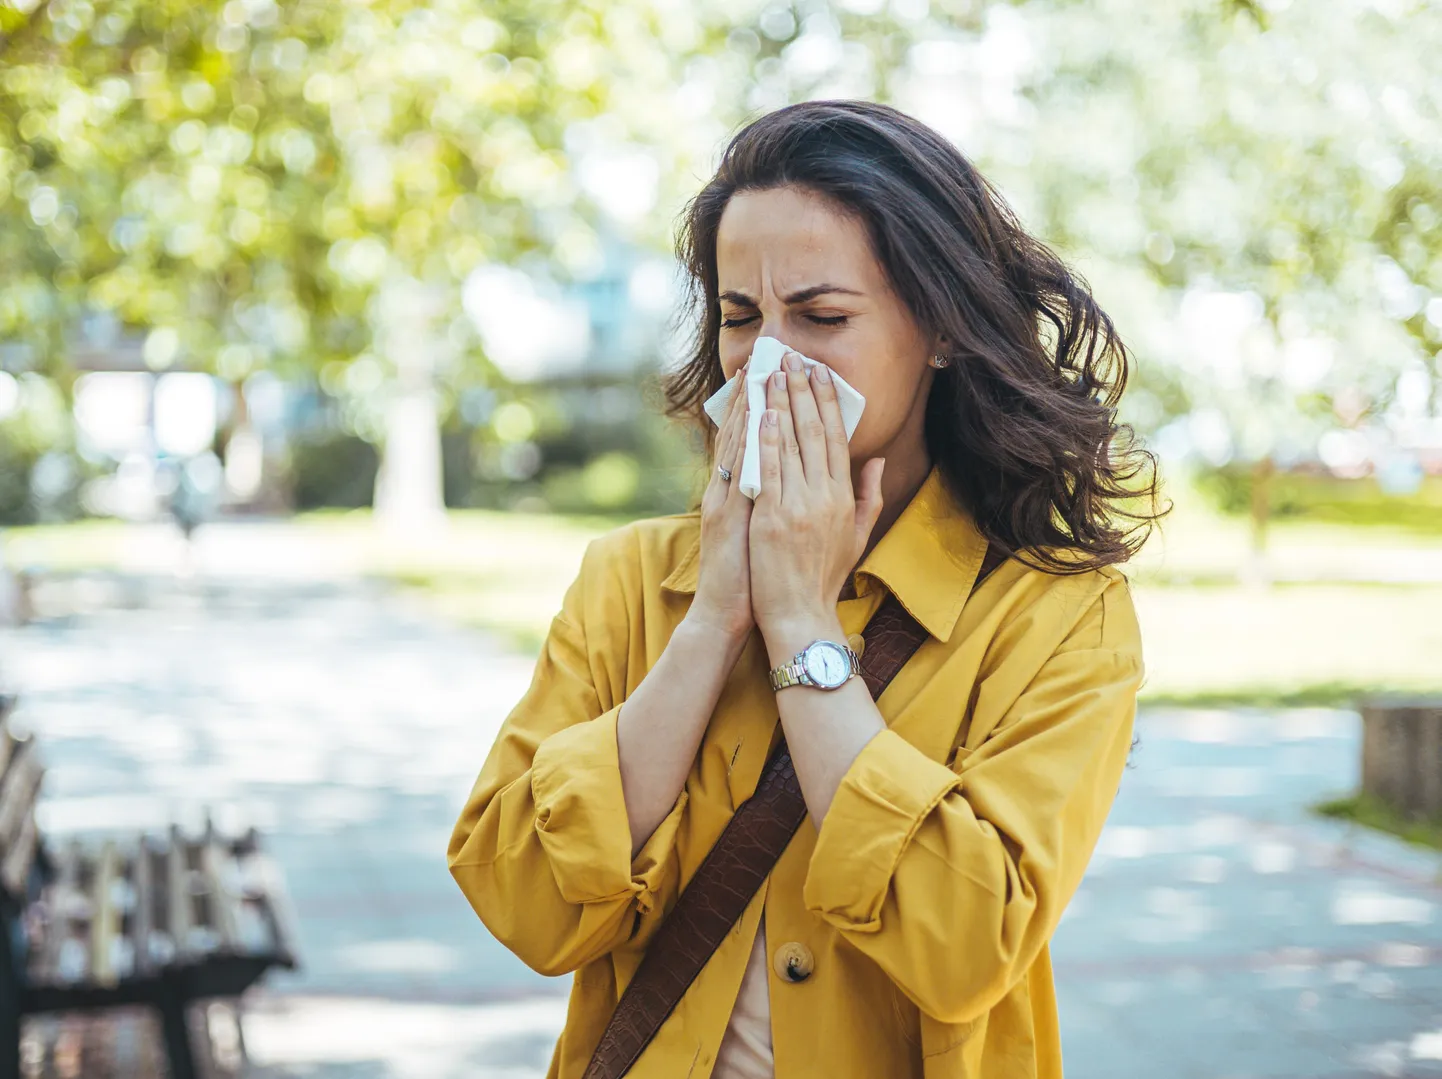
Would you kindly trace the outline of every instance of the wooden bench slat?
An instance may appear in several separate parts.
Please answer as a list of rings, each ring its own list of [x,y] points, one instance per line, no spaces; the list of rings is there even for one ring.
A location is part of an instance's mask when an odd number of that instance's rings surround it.
[[[141,836],[137,844],[133,863],[131,880],[134,891],[134,901],[129,933],[130,938],[134,972],[138,976],[145,976],[156,968],[151,955],[150,940],[153,929],[154,873],[151,844],[148,836]]]
[[[13,745],[8,765],[0,779],[0,846],[8,847],[19,835],[25,818],[32,811],[39,792],[43,771],[33,737],[28,737]]]
[[[153,967],[164,967],[175,961],[178,951],[172,932],[170,912],[171,902],[171,874],[172,846],[167,840],[158,840],[147,844],[151,883],[149,910],[149,931],[145,946],[148,964]]]
[[[214,951],[218,942],[218,934],[215,927],[215,903],[210,884],[204,872],[204,843],[186,836],[183,841],[185,873],[184,884],[188,905],[189,927],[186,937],[186,951],[189,962],[198,962]]]
[[[121,877],[121,862],[119,852],[114,841],[105,841],[96,859],[94,876],[90,886],[92,901],[92,915],[90,925],[90,968],[92,980],[103,987],[111,987],[119,982],[117,947],[121,941],[121,911],[116,903],[115,888]]]
[[[71,910],[81,851],[79,841],[70,841],[54,856],[55,876],[45,890],[46,920],[45,935],[39,949],[34,953],[31,970],[31,982],[56,983],[61,981],[61,962],[65,942],[71,931]]]
[[[85,981],[90,972],[89,928],[93,913],[89,883],[94,874],[88,853],[78,841],[71,841],[57,857],[57,875],[45,892],[49,923],[43,944],[35,957],[31,979],[60,985]]]
[[[97,852],[82,844],[78,850],[74,889],[68,894],[67,935],[61,946],[60,973],[63,980],[72,983],[89,982],[93,977],[91,941],[92,927],[97,914],[94,902],[94,883],[97,873]]]
[[[0,721],[3,726],[3,735],[0,735],[0,776],[4,773],[15,754],[16,748],[27,740],[16,736],[9,726],[7,721]]]
[[[33,810],[24,817],[19,834],[11,844],[3,850],[3,858],[0,862],[0,887],[13,898],[20,900],[26,895],[32,866],[36,855],[38,836]]]
[[[236,954],[240,949],[237,921],[239,910],[239,897],[232,883],[235,873],[234,857],[215,835],[212,829],[208,828],[201,847],[202,870],[210,898],[211,925],[217,935],[219,948],[230,954]]]
[[[174,945],[176,961],[188,961],[189,955],[192,916],[189,889],[186,841],[178,825],[171,825],[167,862],[167,897],[166,920],[161,923]]]

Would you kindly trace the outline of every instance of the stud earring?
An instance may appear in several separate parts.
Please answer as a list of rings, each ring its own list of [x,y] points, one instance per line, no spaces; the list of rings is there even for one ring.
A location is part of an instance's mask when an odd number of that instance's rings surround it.
[[[951,362],[951,358],[937,354],[932,356],[928,362],[933,368],[942,369],[948,367]]]

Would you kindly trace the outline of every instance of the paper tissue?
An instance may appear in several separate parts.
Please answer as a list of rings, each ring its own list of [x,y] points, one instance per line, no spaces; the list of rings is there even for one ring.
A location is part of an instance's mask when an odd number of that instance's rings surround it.
[[[787,347],[776,338],[762,337],[755,342],[745,377],[749,413],[747,424],[745,447],[739,476],[735,477],[743,494],[754,499],[760,490],[761,482],[759,463],[759,434],[761,419],[766,407],[766,381],[779,368]],[[832,370],[832,376],[847,437],[851,437],[863,412],[865,398]],[[715,424],[720,425],[724,419],[729,401],[740,376],[734,376],[705,402],[703,407]],[[808,370],[819,362],[803,356],[803,364]]]

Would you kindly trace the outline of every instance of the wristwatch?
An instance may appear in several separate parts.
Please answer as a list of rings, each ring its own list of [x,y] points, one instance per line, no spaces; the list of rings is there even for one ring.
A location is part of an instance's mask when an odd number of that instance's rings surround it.
[[[771,687],[777,691],[795,685],[805,685],[828,690],[837,689],[860,672],[859,660],[855,652],[845,644],[827,640],[815,640],[789,661],[769,671]]]

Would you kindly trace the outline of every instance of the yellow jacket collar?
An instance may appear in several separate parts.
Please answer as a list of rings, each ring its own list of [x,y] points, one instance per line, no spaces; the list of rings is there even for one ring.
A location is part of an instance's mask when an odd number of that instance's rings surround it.
[[[948,640],[982,564],[988,544],[969,516],[948,491],[938,468],[934,467],[895,522],[855,571],[856,594],[865,595],[867,578],[881,582],[935,639]],[[700,545],[698,516],[696,537],[661,586],[670,591],[694,595],[698,580]]]

